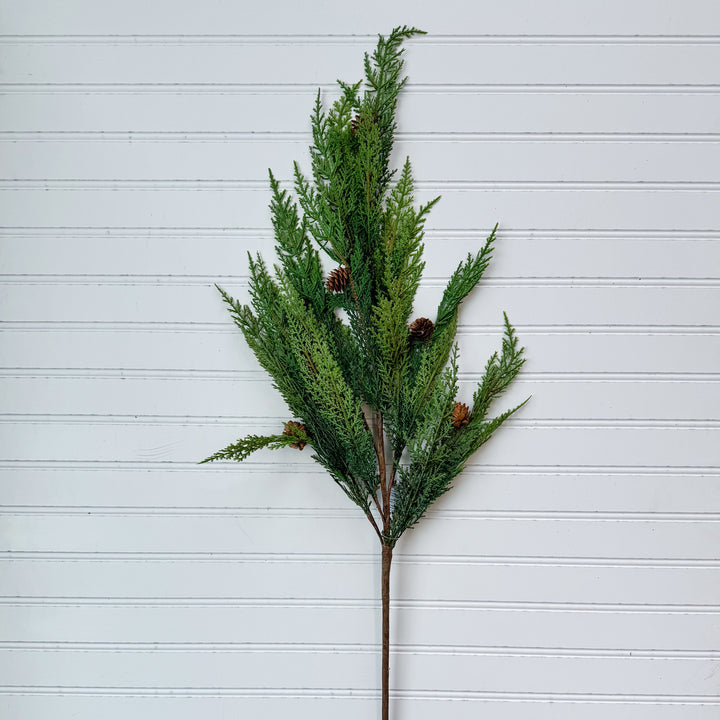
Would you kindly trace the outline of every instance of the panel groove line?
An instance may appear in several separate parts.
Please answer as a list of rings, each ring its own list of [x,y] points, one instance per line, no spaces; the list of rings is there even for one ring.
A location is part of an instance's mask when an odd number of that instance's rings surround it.
[[[372,689],[341,688],[285,688],[281,689],[265,688],[169,687],[109,687],[69,685],[57,686],[18,686],[6,685],[0,687],[0,695],[69,695],[123,697],[193,697],[285,698],[372,699],[379,699],[379,693]],[[633,705],[707,706],[720,708],[720,702],[715,695],[638,695],[611,693],[515,693],[466,690],[460,691],[413,691],[391,690],[390,698],[434,700],[482,701],[551,703]]]
[[[472,473],[576,475],[665,475],[669,473],[687,475],[717,475],[717,467],[711,464],[705,467],[676,465],[670,466],[597,464],[593,465],[548,464],[543,465],[515,463],[511,465],[483,464],[476,467],[470,466],[463,473]],[[110,461],[81,459],[67,460],[17,460],[3,459],[0,463],[0,468],[8,469],[33,468],[54,471],[59,469],[84,470],[124,470],[131,469],[142,471],[153,469],[165,471],[177,471],[198,470],[197,463],[175,460],[134,460],[118,459]],[[300,472],[304,474],[313,473],[313,468],[306,463],[278,463],[270,465],[264,462],[252,461],[245,461],[244,465],[250,473]],[[226,472],[238,474],[238,469],[234,463],[220,461],[213,469],[213,473]]]
[[[108,652],[188,652],[300,653],[343,654],[377,654],[380,644],[326,643],[253,643],[231,642],[125,642],[17,641],[0,641],[0,650],[64,651],[69,652],[87,651]],[[399,655],[459,655],[482,656],[574,658],[586,657],[629,660],[636,658],[659,660],[668,659],[720,659],[720,651],[659,651],[618,648],[614,649],[543,647],[502,647],[465,645],[459,646],[424,644],[417,645],[395,644],[392,651]]]
[[[10,332],[34,332],[41,333],[74,332],[161,332],[191,334],[198,333],[237,334],[238,330],[230,321],[216,322],[165,322],[117,321],[113,322],[60,320],[54,321],[20,321],[2,320],[0,324],[0,328]],[[553,335],[585,335],[592,333],[607,335],[653,335],[657,336],[678,335],[720,335],[720,325],[698,325],[588,324],[529,325],[514,323],[513,327],[520,333]],[[503,326],[500,321],[497,325],[475,325],[459,324],[458,337],[502,334]]]
[[[554,181],[533,181],[521,180],[500,182],[478,181],[438,181],[418,182],[414,185],[419,191],[440,192],[447,190],[499,190],[512,191],[516,190],[599,191],[609,190],[638,191],[687,192],[696,191],[715,192],[720,191],[720,182],[680,181],[665,181],[659,182],[639,181],[635,182],[619,181],[585,182],[564,180]],[[10,190],[15,191],[45,189],[50,190],[96,190],[119,189],[135,191],[179,190],[194,189],[205,191],[210,190],[266,190],[267,182],[228,180],[174,180],[166,179],[148,180],[100,179],[88,180],[58,179],[23,179],[19,180],[0,180],[0,190]],[[289,178],[278,178],[280,182],[289,183]]]
[[[355,34],[351,35],[336,33],[328,35],[286,33],[273,35],[253,34],[188,34],[159,35],[143,34],[82,35],[70,34],[16,35],[0,34],[0,44],[86,44],[90,43],[107,44],[149,44],[154,45],[177,44],[228,44],[245,43],[262,44],[337,44],[362,45],[364,49],[376,40],[375,34]],[[597,44],[604,45],[614,43],[625,45],[649,44],[656,45],[720,45],[720,36],[712,34],[702,35],[665,35],[661,34],[645,35],[589,35],[574,34],[568,35],[536,34],[514,35],[507,34],[489,35],[478,34],[472,35],[444,35],[434,34],[419,41],[411,39],[406,42],[408,46],[418,45],[471,44]]]
[[[0,130],[0,142],[82,142],[87,141],[108,143],[123,142],[180,142],[190,145],[194,143],[250,143],[271,141],[283,144],[289,141],[310,143],[312,139],[307,131],[238,131],[229,128],[225,130],[211,131],[188,130],[184,131],[142,131],[134,130],[122,131],[38,130],[32,131]],[[483,143],[495,141],[504,141],[516,143],[545,143],[549,142],[568,143],[605,143],[610,142],[655,143],[666,145],[670,143],[720,143],[720,133],[706,132],[678,133],[644,132],[536,132],[532,131],[520,132],[482,131],[450,132],[439,130],[431,133],[399,131],[396,136],[397,140],[420,144],[424,142],[471,143]]]
[[[6,551],[0,558],[0,562],[13,563],[32,563],[43,561],[62,563],[74,562],[119,563],[136,562],[167,563],[193,562],[204,563],[225,563],[229,562],[262,564],[275,563],[321,564],[326,565],[377,565],[376,555],[364,553],[311,553],[276,554],[270,553],[242,553],[146,552],[138,553],[126,552]],[[399,565],[424,567],[428,565],[443,566],[449,565],[474,566],[564,567],[583,568],[596,567],[625,568],[720,569],[720,560],[685,558],[681,559],[643,558],[521,556],[459,555],[427,555],[399,553],[394,560]],[[12,596],[2,596],[5,601],[12,600]]]
[[[270,597],[243,598],[239,597],[132,597],[118,596],[114,597],[0,596],[0,606],[76,607],[115,607],[212,608],[313,608],[318,609],[341,608],[378,610],[380,605],[378,600],[359,597],[349,600],[330,597],[297,599]],[[444,610],[487,610],[501,612],[531,612],[547,614],[587,613],[632,616],[649,615],[661,620],[674,615],[683,616],[709,616],[713,622],[717,622],[716,616],[720,615],[720,605],[599,603],[555,602],[479,601],[406,600],[396,599],[391,601],[391,608],[399,610],[405,609],[426,610],[437,612]]]
[[[212,417],[192,414],[173,416],[148,415],[140,413],[131,415],[94,414],[90,413],[66,414],[40,413],[27,414],[1,413],[0,424],[75,424],[88,425],[107,424],[121,426],[136,425],[162,426],[169,425],[202,426],[236,426],[249,425],[260,427],[273,421],[282,421],[287,414],[274,416],[270,415],[256,416],[250,414],[238,416],[220,415]],[[620,418],[612,419],[562,419],[537,417],[530,419],[511,418],[507,420],[504,427],[527,428],[537,427],[555,429],[570,428],[595,429],[605,428],[616,429],[669,429],[680,428],[704,430],[720,428],[720,419],[699,419],[695,420],[673,419],[662,420],[644,419],[629,420]]]
[[[357,512],[351,509],[337,508],[326,511],[304,508],[290,508],[276,509],[241,507],[199,507],[109,506],[91,505],[77,506],[5,505],[0,508],[0,515],[85,515],[89,514],[127,517],[139,515],[149,517],[170,515],[192,517],[201,516],[264,517],[271,515],[281,517],[337,518],[342,517],[357,519]],[[720,513],[710,512],[681,513],[620,511],[614,512],[586,511],[483,511],[461,510],[429,510],[426,517],[437,519],[456,519],[489,520],[496,519],[579,520],[583,521],[612,522],[720,522]],[[716,563],[720,568],[720,559]]]
[[[83,368],[39,367],[0,367],[0,378],[67,379],[99,380],[113,378],[174,380],[209,380],[223,382],[255,382],[268,381],[263,370],[201,370],[166,368],[112,368],[90,367]],[[541,382],[576,382],[581,381],[595,383],[613,382],[630,383],[693,383],[712,384],[720,382],[720,373],[626,372],[527,372],[523,373],[523,380]],[[459,381],[479,381],[483,373],[477,372],[458,372]]]
[[[145,238],[186,237],[188,233],[205,238],[251,238],[260,244],[274,238],[268,227],[238,226],[223,228],[208,226],[172,226],[166,227],[144,226],[117,226],[100,229],[88,226],[18,226],[4,225],[0,230],[0,237],[53,237],[57,235],[68,237],[80,236],[93,239],[114,237],[121,238],[137,237],[138,232]],[[539,228],[501,227],[498,232],[505,238],[529,240],[542,239],[552,240],[582,238],[606,240],[636,239],[649,241],[672,240],[706,241],[720,239],[720,230],[710,228],[703,230],[665,228],[649,230],[626,227],[600,229],[591,227],[581,228],[556,227],[552,228]],[[458,228],[433,226],[425,231],[425,238],[464,239],[484,239],[491,228]]]
[[[0,287],[19,285],[25,286],[42,285],[65,287],[73,285],[90,286],[119,285],[132,288],[146,285],[169,286],[211,286],[215,283],[228,283],[248,287],[249,276],[245,274],[219,276],[185,275],[176,274],[172,276],[148,275],[52,274],[0,274]],[[595,277],[530,277],[505,275],[482,279],[482,286],[507,288],[522,287],[540,287],[544,288],[583,287],[612,288],[688,287],[720,289],[720,277],[672,277],[640,278],[599,276]],[[447,277],[427,275],[420,282],[419,287],[444,288],[447,283]]]
[[[329,95],[337,90],[336,84],[320,83],[209,83],[82,83],[37,83],[27,82],[9,83],[0,83],[0,94],[91,94],[98,95],[134,93],[181,94],[302,95],[309,99],[319,90]],[[408,83],[403,91],[408,95],[478,94],[495,93],[520,94],[573,94],[577,93],[602,94],[716,94],[720,88],[720,84],[700,83],[630,83],[626,84],[598,83],[508,83],[504,84],[478,83]]]

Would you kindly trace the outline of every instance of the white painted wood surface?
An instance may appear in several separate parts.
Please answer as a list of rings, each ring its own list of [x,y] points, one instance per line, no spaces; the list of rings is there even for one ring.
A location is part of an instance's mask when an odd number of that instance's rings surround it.
[[[528,364],[505,403],[532,395],[532,401],[476,456],[455,487],[399,545],[394,573],[392,690],[394,719],[603,720],[714,720],[720,713],[720,52],[720,6],[713,0],[443,2],[303,3],[164,0],[111,3],[0,0],[0,396],[3,400],[0,445],[0,716],[15,720],[255,718],[372,718],[379,714],[379,562],[370,528],[308,457],[293,451],[259,453],[244,465],[197,466],[196,461],[247,431],[278,429],[286,410],[233,327],[212,286],[217,281],[243,300],[247,295],[246,252],[272,253],[266,172],[288,179],[293,159],[307,167],[308,117],[317,86],[331,100],[334,80],[360,78],[362,53],[395,24],[416,24],[431,33],[407,45],[409,83],[401,103],[395,161],[411,155],[423,198],[443,195],[428,224],[425,276],[416,312],[429,315],[456,263],[500,221],[500,237],[491,269],[460,317],[462,392],[470,395],[488,354],[499,345],[502,310],[507,310],[528,350]]]

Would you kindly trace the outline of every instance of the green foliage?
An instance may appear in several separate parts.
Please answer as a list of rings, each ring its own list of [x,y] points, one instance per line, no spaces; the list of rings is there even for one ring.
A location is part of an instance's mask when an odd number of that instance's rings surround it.
[[[203,460],[200,464],[222,460],[227,460],[242,461],[255,451],[265,448],[276,449],[292,445],[297,444],[299,438],[307,441],[307,437],[292,436],[284,435],[260,436],[250,435],[243,438]]]
[[[465,422],[456,424],[452,415],[458,401],[458,349],[455,342],[460,304],[478,284],[491,259],[497,225],[478,252],[459,264],[442,295],[431,336],[414,337],[408,332],[424,266],[422,258],[425,220],[439,197],[416,208],[411,164],[407,158],[396,180],[389,164],[396,128],[395,115],[399,94],[404,84],[402,42],[422,32],[404,26],[379,39],[375,52],[364,56],[364,82],[349,84],[339,81],[339,98],[326,110],[318,93],[312,114],[311,175],[309,179],[294,165],[294,200],[270,172],[271,210],[278,262],[272,274],[260,256],[249,257],[250,304],[242,305],[218,288],[245,340],[304,429],[271,436],[247,436],[203,461],[243,460],[256,450],[310,444],[314,457],[369,519],[383,544],[392,547],[405,530],[414,525],[438,497],[447,491],[470,457],[519,406],[487,419],[492,402],[505,391],[524,364],[523,351],[506,316],[502,349],[489,358]],[[349,270],[348,283],[328,289],[323,259]]]
[[[470,252],[465,262],[460,264],[452,276],[445,290],[437,312],[436,329],[440,330],[457,318],[458,309],[463,299],[474,289],[488,266],[490,261],[497,228],[496,224],[482,249],[474,257]]]

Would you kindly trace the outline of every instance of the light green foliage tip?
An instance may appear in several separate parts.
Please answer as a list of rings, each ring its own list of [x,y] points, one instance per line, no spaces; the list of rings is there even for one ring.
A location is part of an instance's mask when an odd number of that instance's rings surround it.
[[[447,491],[470,457],[519,406],[488,419],[490,405],[509,385],[524,364],[523,351],[506,316],[501,350],[490,357],[475,392],[466,423],[453,422],[458,392],[458,350],[455,340],[460,304],[479,282],[491,259],[496,228],[481,248],[458,265],[443,294],[429,338],[418,338],[410,332],[414,299],[421,280],[424,223],[437,198],[417,208],[414,203],[414,183],[409,158],[398,173],[388,168],[396,129],[395,113],[399,94],[404,84],[402,41],[423,32],[404,25],[379,41],[374,53],[365,55],[364,82],[349,84],[339,81],[340,96],[327,111],[318,94],[312,114],[311,176],[307,179],[295,163],[293,197],[270,173],[271,211],[278,262],[272,273],[260,256],[249,257],[251,303],[243,306],[218,287],[240,331],[302,427],[285,434],[245,437],[203,461],[242,460],[260,448],[280,448],[307,442],[315,460],[325,467],[342,490],[363,510],[383,543],[392,547],[403,532],[418,521],[435,499]],[[322,260],[329,268],[337,264],[348,271],[345,287],[329,289]]]

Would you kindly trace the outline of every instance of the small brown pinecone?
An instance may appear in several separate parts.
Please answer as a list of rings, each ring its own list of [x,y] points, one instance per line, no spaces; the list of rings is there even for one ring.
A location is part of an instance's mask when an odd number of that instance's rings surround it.
[[[296,421],[289,421],[284,424],[285,428],[283,434],[285,435],[292,436],[296,435],[296,431],[300,431],[305,434],[307,434],[307,429],[305,425]],[[298,437],[297,442],[289,444],[290,447],[302,450],[307,443]]]
[[[457,402],[454,407],[452,413],[452,423],[455,428],[459,428],[467,425],[470,420],[470,411],[467,405],[463,403]]]
[[[326,282],[327,289],[335,293],[339,293],[344,291],[350,281],[350,269],[344,266],[339,266],[331,272]]]
[[[421,317],[413,321],[409,327],[409,331],[410,339],[414,341],[423,342],[429,340],[433,332],[434,328],[433,322],[426,318]]]

